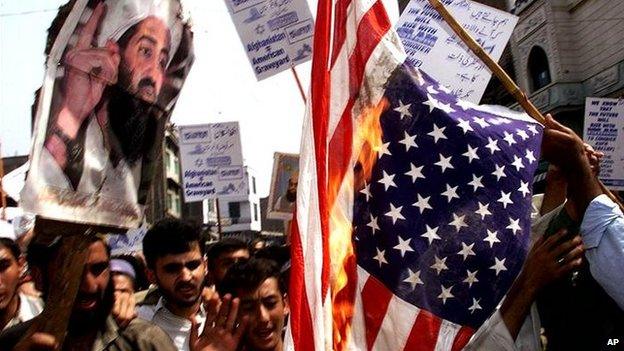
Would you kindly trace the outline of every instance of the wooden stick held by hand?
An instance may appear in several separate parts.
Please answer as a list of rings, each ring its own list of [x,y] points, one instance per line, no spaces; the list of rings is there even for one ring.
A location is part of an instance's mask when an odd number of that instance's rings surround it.
[[[429,0],[429,2],[443,18],[444,20],[469,48],[491,71],[502,83],[505,88],[532,118],[542,124],[545,124],[546,119],[532,103],[527,96],[515,83],[507,74],[483,49],[472,37],[457,21],[448,11],[439,0]],[[603,183],[599,181],[602,191],[624,211],[624,205],[605,187]]]

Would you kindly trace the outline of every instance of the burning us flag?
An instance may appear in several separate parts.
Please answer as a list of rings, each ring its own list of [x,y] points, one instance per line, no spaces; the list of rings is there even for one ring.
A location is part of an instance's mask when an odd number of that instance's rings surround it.
[[[405,55],[379,1],[372,3],[354,0],[337,3],[333,21],[330,5],[319,2],[309,110],[305,122],[301,153],[297,213],[292,239],[293,257],[290,294],[292,313],[289,340],[296,350],[346,349],[391,350],[435,349],[459,350],[493,311],[520,270],[526,253],[530,229],[529,216],[532,180],[537,163],[542,128],[525,115],[499,108],[480,107],[458,100],[432,79],[404,64]]]

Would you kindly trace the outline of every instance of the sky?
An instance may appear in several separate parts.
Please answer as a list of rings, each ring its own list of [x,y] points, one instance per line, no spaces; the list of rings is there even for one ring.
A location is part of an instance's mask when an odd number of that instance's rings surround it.
[[[183,89],[171,119],[177,125],[185,125],[233,121],[240,122],[244,162],[255,171],[259,196],[267,196],[269,191],[274,152],[298,153],[305,107],[292,73],[288,70],[259,82],[255,77],[228,11],[224,0],[184,0],[185,5],[191,13],[195,35],[195,62]],[[42,84],[44,72],[44,57],[43,53],[47,28],[64,0],[0,0],[0,139],[2,156],[26,155],[30,150],[30,109],[33,99],[33,92]],[[309,87],[311,64],[308,62],[295,67],[306,93]],[[311,12],[316,13],[317,0],[308,0]],[[388,0],[396,18],[396,0]]]

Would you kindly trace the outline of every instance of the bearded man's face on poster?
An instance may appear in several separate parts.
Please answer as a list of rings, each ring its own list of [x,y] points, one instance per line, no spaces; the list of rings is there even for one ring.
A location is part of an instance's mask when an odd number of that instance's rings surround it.
[[[163,21],[155,17],[148,17],[130,28],[118,41],[121,57],[117,84],[109,88],[108,117],[112,139],[118,143],[113,142],[122,153],[126,160],[132,167],[153,145],[159,117],[159,107],[155,106],[164,81],[170,53],[170,31]]]

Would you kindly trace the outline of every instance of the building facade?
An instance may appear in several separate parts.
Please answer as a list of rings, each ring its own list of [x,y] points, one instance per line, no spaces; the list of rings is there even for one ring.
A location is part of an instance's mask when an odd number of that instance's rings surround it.
[[[541,112],[552,114],[556,119],[572,128],[581,135],[584,117],[584,106],[586,97],[606,97],[617,98],[624,97],[624,16],[624,1],[599,0],[476,0],[481,3],[511,12],[520,18],[510,41],[499,62]],[[511,95],[506,92],[497,78],[492,77],[481,103],[504,105],[517,109],[521,109]],[[398,0],[402,11],[410,0]]]
[[[261,216],[260,199],[257,193],[256,182],[254,171],[250,167],[245,167],[245,173],[248,183],[248,193],[242,196],[226,198],[220,198],[218,202],[214,199],[203,201],[203,223],[212,227],[220,228],[221,233],[225,235],[229,233],[261,232]]]
[[[510,43],[516,79],[518,84],[529,96],[538,109],[544,113],[551,113],[557,119],[581,134],[584,114],[585,97],[622,97],[624,93],[624,7],[624,1],[598,0],[520,0],[514,2],[508,10],[520,17]]]
[[[179,156],[179,139],[177,129],[173,124],[168,124],[166,129],[162,147],[162,161],[158,164],[153,182],[152,189],[146,204],[146,221],[150,224],[166,217],[181,218],[199,223],[203,222],[201,210],[201,203],[184,203],[182,195],[181,176],[181,164]]]

